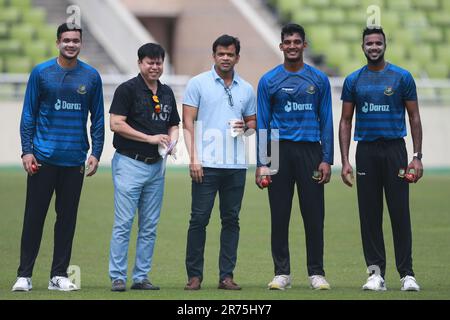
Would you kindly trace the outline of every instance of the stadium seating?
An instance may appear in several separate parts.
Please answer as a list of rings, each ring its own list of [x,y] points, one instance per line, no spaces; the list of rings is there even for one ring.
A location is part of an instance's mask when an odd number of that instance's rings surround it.
[[[344,76],[360,62],[364,65],[364,57],[360,48],[362,29],[366,26],[367,16],[366,10],[369,5],[376,5],[380,7],[381,23],[386,32],[387,38],[387,47],[386,56],[387,60],[409,69],[416,77],[439,78],[450,78],[450,22],[450,0],[444,0],[277,0],[266,0],[278,12],[281,23],[294,22],[304,25],[309,43],[309,54],[324,57],[324,69],[334,71],[335,75]]]
[[[42,62],[57,54],[55,46],[56,30],[56,26],[51,26],[46,23],[47,14],[44,8],[38,7],[33,7],[31,0],[0,0],[0,73],[4,72],[9,73],[28,73],[35,64]]]

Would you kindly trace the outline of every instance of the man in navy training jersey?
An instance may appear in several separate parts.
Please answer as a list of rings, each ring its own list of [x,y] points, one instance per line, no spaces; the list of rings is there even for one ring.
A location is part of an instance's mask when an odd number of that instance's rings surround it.
[[[215,40],[212,47],[214,63],[211,69],[196,76],[189,81],[185,93],[183,104],[183,119],[185,143],[190,157],[190,175],[192,179],[192,194],[191,215],[187,238],[186,258],[185,262],[188,280],[184,290],[200,290],[203,278],[204,252],[206,237],[206,230],[217,193],[219,193],[221,226],[219,262],[219,289],[230,290],[240,290],[241,288],[234,280],[234,270],[236,265],[239,236],[239,217],[245,186],[247,164],[243,134],[248,134],[256,128],[256,99],[252,86],[238,75],[234,68],[240,57],[240,42],[238,38],[228,35],[223,35]]]
[[[17,279],[12,291],[28,291],[32,289],[31,277],[34,265],[40,246],[44,223],[52,196],[55,191],[56,197],[55,206],[56,216],[53,259],[48,290],[70,291],[79,289],[67,277],[67,270],[70,261],[78,208],[85,170],[85,163],[89,146],[86,126],[89,114],[91,122],[90,133],[92,144],[92,151],[87,161],[87,176],[93,176],[96,172],[104,144],[104,113],[101,77],[94,68],[77,59],[80,52],[82,41],[82,28],[65,24],[58,26],[56,43],[59,50],[59,56],[36,66],[32,71],[27,85],[20,127],[23,166],[28,175],[26,201],[21,243],[20,263],[17,274]]]
[[[367,60],[367,65],[349,75],[345,80],[341,97],[343,104],[339,130],[339,135],[342,163],[341,175],[345,184],[352,186],[350,176],[354,174],[349,159],[349,149],[353,114],[356,113],[354,140],[358,142],[356,151],[357,191],[362,241],[365,260],[370,274],[368,280],[363,286],[363,290],[385,291],[386,287],[384,279],[386,264],[385,248],[382,229],[383,203],[383,188],[390,216],[394,242],[396,264],[401,280],[401,291],[419,291],[420,288],[414,276],[412,265],[412,238],[409,203],[409,185],[401,171],[415,170],[414,183],[422,177],[423,172],[422,161],[422,130],[415,83],[413,78],[408,71],[385,61],[386,38],[382,28],[367,28],[363,31],[362,48]],[[409,164],[404,138],[406,134],[405,109],[408,113],[411,130],[414,154]]]
[[[257,104],[258,160],[256,174],[256,184],[262,189],[262,176],[267,176],[270,183],[268,189],[271,217],[271,245],[275,277],[268,285],[269,289],[283,290],[291,286],[290,258],[288,240],[290,219],[294,189],[296,184],[305,230],[307,258],[307,268],[311,289],[330,289],[330,284],[326,281],[323,266],[324,184],[329,183],[333,161],[333,130],[330,85],[326,74],[303,62],[303,52],[307,45],[304,28],[296,24],[289,24],[282,27],[280,49],[284,55],[284,63],[267,72],[261,79],[258,86]],[[270,176],[270,172],[276,170],[261,155],[261,149],[268,149],[268,140],[279,140],[279,168],[275,175]],[[261,137],[263,130],[268,130],[267,139]]]
[[[139,75],[123,83],[116,89],[110,110],[110,125],[114,135],[113,145],[116,149],[112,162],[112,172],[114,187],[114,202],[115,212],[110,249],[109,274],[112,284],[111,291],[126,291],[126,286],[128,263],[127,258],[131,230],[136,211],[138,211],[139,225],[137,240],[135,264],[132,275],[133,283],[130,289],[139,290],[159,290],[159,287],[151,283],[148,278],[148,274],[151,270],[157,227],[159,221],[164,191],[165,169],[163,160],[159,152],[160,148],[166,148],[172,143],[176,143],[178,136],[178,125],[180,121],[175,98],[172,89],[158,80],[162,75],[165,55],[165,51],[159,44],[148,43],[141,46],[137,53],[138,57]]]

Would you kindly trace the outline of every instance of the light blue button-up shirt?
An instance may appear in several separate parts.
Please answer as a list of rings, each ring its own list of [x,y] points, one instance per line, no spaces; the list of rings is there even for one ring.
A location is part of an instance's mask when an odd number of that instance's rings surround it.
[[[229,87],[228,94],[223,79],[218,75],[213,66],[211,70],[200,74],[194,77],[188,82],[184,96],[183,104],[198,108],[197,120],[195,126],[195,139],[197,152],[203,167],[237,169],[247,169],[245,144],[243,136],[232,137],[228,121],[234,119],[239,119],[256,114],[256,98],[252,86],[244,80],[235,72],[232,83]],[[230,99],[229,94],[233,97]]]

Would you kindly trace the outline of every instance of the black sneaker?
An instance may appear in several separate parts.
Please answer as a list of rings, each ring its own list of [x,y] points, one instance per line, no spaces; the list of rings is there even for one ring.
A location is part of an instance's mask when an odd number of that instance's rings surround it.
[[[117,279],[112,282],[111,292],[112,291],[121,292],[126,291],[126,285],[124,280],[121,279]]]
[[[153,285],[148,279],[145,279],[141,281],[143,282],[134,282],[131,287],[130,289],[135,290],[160,290],[160,287],[158,286]]]

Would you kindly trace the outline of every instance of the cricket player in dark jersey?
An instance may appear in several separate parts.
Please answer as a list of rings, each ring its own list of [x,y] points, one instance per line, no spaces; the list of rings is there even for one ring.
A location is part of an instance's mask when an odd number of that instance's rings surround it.
[[[261,135],[264,130],[269,131],[267,140],[279,140],[279,169],[275,175],[270,176],[272,163],[267,163],[259,151],[256,175],[256,183],[261,189],[263,186],[261,177],[267,176],[271,182],[268,188],[271,216],[271,243],[275,277],[268,285],[269,289],[283,290],[291,286],[289,244],[288,246],[289,225],[294,189],[296,183],[305,230],[306,240],[308,275],[312,289],[329,289],[330,287],[324,276],[323,263],[324,195],[324,184],[329,182],[333,160],[333,129],[330,84],[326,74],[303,62],[303,51],[307,46],[304,28],[296,24],[287,24],[281,31],[280,49],[284,54],[284,63],[267,72],[261,79],[258,86],[257,108],[258,149],[267,149],[267,141]],[[314,170],[319,172],[318,181],[313,178]]]
[[[339,132],[339,137],[342,161],[342,180],[351,187],[353,170],[349,160],[349,148],[353,114],[356,113],[354,140],[358,142],[356,152],[356,168],[357,190],[362,240],[365,259],[370,275],[363,290],[386,291],[385,278],[386,259],[382,227],[383,203],[383,189],[391,220],[397,269],[401,279],[401,291],[419,291],[420,287],[415,279],[412,264],[412,241],[409,202],[409,184],[403,176],[411,170],[415,172],[411,182],[416,182],[421,178],[423,171],[421,159],[422,139],[422,131],[415,83],[413,78],[408,71],[385,61],[386,39],[382,28],[366,28],[363,33],[362,48],[367,59],[367,65],[349,75],[345,80],[342,93],[343,106]],[[409,164],[404,138],[406,136],[405,109],[408,113],[413,143],[414,155]]]
[[[57,45],[59,49],[59,56],[36,66],[32,71],[28,82],[25,96],[20,127],[23,167],[28,174],[26,202],[21,243],[20,265],[18,269],[17,278],[12,291],[28,291],[32,289],[31,276],[40,245],[45,219],[53,193],[56,193],[55,209],[56,213],[53,260],[48,290],[70,291],[79,289],[67,277],[67,270],[70,260],[78,207],[83,182],[85,163],[89,146],[86,126],[89,114],[91,123],[90,132],[92,143],[92,151],[87,161],[87,176],[95,175],[104,144],[104,110],[101,78],[96,70],[78,59],[82,41],[82,31],[79,27],[63,24],[57,29]]]

